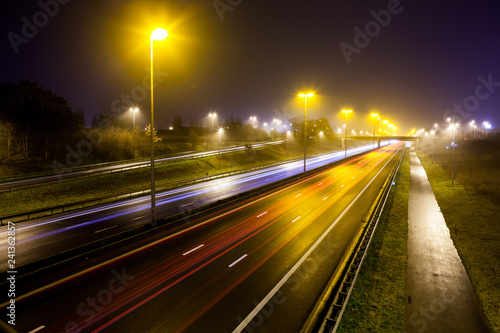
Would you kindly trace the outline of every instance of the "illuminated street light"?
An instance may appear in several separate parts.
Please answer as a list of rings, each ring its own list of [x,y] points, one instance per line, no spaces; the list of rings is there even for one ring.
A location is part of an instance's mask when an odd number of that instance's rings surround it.
[[[378,113],[372,113],[371,116],[373,119],[373,134],[374,132],[373,139],[373,150],[375,147],[375,135],[376,131],[375,126],[376,128],[376,121],[378,117],[379,122],[380,124],[380,120],[379,115]]]
[[[345,121],[346,119],[345,128],[345,158],[347,158],[347,136],[348,128],[347,126],[348,114],[352,112],[352,110],[342,110],[342,113],[345,113]]]
[[[288,157],[288,138],[291,132],[289,131],[287,131],[286,134],[286,154]]]
[[[135,119],[135,114],[140,110],[136,107],[134,108],[130,108],[129,111],[132,112],[133,121],[133,125],[132,129],[133,129],[132,133],[133,145],[133,152],[134,158],[136,155],[136,150],[135,133],[135,126],[136,128]]]
[[[484,135],[485,139],[486,137],[486,131],[487,129],[491,129],[491,124],[487,121],[483,121]]]
[[[134,108],[130,108],[129,111],[132,112],[133,118],[133,131],[135,128],[135,114],[140,110],[136,107]]]
[[[434,163],[434,158],[435,142],[435,131],[433,130],[431,130],[431,133],[433,141],[432,156],[431,154],[432,163]]]
[[[150,37],[150,49],[151,81],[151,113],[150,136],[151,154],[150,158],[151,170],[151,209],[152,227],[156,227],[155,202],[155,186],[154,163],[154,104],[153,91],[154,87],[153,76],[153,40],[159,41],[165,39],[168,35],[167,30],[160,28],[156,28],[152,33]]]
[[[395,128],[394,124],[390,124],[392,123],[388,124],[388,126],[390,130],[389,129],[389,134],[393,134],[393,131],[392,133],[394,126]]]
[[[219,158],[219,168],[218,168],[220,171],[220,166],[221,152],[220,143],[221,135],[223,131],[223,129],[221,128],[219,128],[218,133],[219,134],[218,137],[219,141],[218,139],[218,146],[219,150],[218,154]]]
[[[214,120],[217,116],[217,113],[215,112],[210,112],[209,115],[208,115],[211,120],[211,128],[210,130],[213,135],[213,126]],[[214,139],[212,134],[212,141],[211,139],[212,143],[211,148],[212,150],[214,146]]]
[[[475,121],[473,120],[468,124],[471,126],[472,130],[472,138],[475,138]]]
[[[321,138],[322,138],[324,134],[323,131],[320,131],[319,134],[319,147],[321,147]]]
[[[255,116],[251,116],[249,119],[251,125],[252,123],[254,129],[255,128],[256,128],[257,121],[257,117]]]
[[[213,133],[213,124],[214,118],[218,117],[217,116],[217,113],[215,112],[210,112],[208,115],[211,120],[211,130]]]
[[[303,97],[305,101],[305,105],[304,122],[304,174],[306,171],[306,148],[307,134],[306,136],[307,128],[307,97],[311,97],[315,95],[312,93],[310,93],[306,94],[302,93],[297,96],[302,97]]]
[[[449,127],[453,129],[454,140],[453,141],[453,148],[452,146],[453,152],[453,156],[452,173],[452,185],[454,185],[455,169],[455,156],[456,138],[456,130],[459,125],[458,123],[451,123]]]

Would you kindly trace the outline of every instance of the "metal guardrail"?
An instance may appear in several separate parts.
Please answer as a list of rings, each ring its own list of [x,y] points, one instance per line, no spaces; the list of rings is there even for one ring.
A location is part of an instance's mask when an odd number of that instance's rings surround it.
[[[16,185],[14,184],[7,186],[8,183],[0,184],[0,192],[8,192],[12,191],[58,183],[62,181],[76,180],[114,173],[117,172],[129,171],[134,169],[149,168],[151,163],[147,160],[139,161],[128,160],[132,163],[141,163],[138,165],[124,166],[124,167],[108,170],[96,171],[86,168],[82,168],[77,170],[73,169],[69,170],[65,173],[57,174],[51,173],[41,174],[37,176],[41,178],[46,177],[55,177],[44,181],[38,181],[38,178],[31,179],[32,183],[25,185]],[[169,157],[158,158],[155,161],[155,166],[177,162],[179,162],[218,155],[219,151],[212,151],[208,152],[189,156]],[[278,141],[276,142],[252,143],[252,146],[258,146],[257,149],[280,144],[283,142]],[[221,151],[221,154],[225,154],[243,151],[248,148],[242,146],[239,148],[234,148],[227,151],[228,147]],[[83,172],[85,171],[89,171],[83,174],[69,174],[72,172]],[[101,165],[109,165],[111,166],[116,163],[111,162],[100,164]],[[127,163],[127,161],[122,161],[119,163]],[[29,183],[30,179],[27,180]]]
[[[363,221],[366,221],[367,225],[354,250],[351,255],[348,263],[342,273],[340,281],[336,287],[336,293],[330,296],[331,302],[327,305],[328,309],[318,330],[319,333],[328,332],[336,332],[341,319],[344,312],[357,277],[376,228],[389,194],[405,153],[403,149],[399,162],[395,165],[383,186],[383,188],[367,216]]]
[[[133,192],[129,192],[113,196],[102,197],[74,203],[50,207],[14,214],[4,216],[0,216],[0,226],[3,226],[4,221],[12,221],[19,222],[29,220],[36,218],[58,214],[82,208],[89,207],[108,202],[131,198],[136,196],[143,195],[150,192],[150,189]],[[301,158],[294,159],[261,166],[245,169],[219,174],[190,179],[182,180],[170,183],[162,187],[157,188],[155,192],[158,192],[170,189],[211,180],[248,172],[280,165],[295,162],[303,159]]]

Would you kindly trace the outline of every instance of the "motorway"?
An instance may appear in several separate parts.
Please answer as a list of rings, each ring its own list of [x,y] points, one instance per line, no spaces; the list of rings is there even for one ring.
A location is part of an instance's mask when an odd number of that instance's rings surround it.
[[[353,240],[363,226],[363,220],[391,169],[397,161],[402,143],[395,143],[349,160],[339,165],[297,180],[268,193],[264,193],[236,205],[192,221],[183,229],[157,236],[153,242],[114,257],[38,290],[34,296],[18,297],[16,327],[20,332],[68,332],[80,329],[84,332],[248,332],[299,332],[325,285],[342,261]],[[1,312],[5,319],[5,308]]]
[[[71,249],[150,222],[150,196],[146,195],[136,198],[93,207],[68,213],[42,218],[18,224],[16,230],[16,236],[17,268],[66,250]],[[300,161],[277,166],[196,184],[159,193],[156,196],[156,216],[160,218],[184,212],[188,214],[192,209],[230,197],[243,192],[258,188],[295,175],[300,175],[303,170],[303,162]],[[307,171],[344,158],[344,151],[340,151],[307,159]],[[4,225],[0,230],[0,271],[7,271],[7,229]],[[348,156],[371,150],[372,145],[348,149]]]
[[[7,191],[17,190],[30,187],[37,186],[64,181],[95,176],[141,168],[150,166],[150,161],[143,161],[139,162],[130,162],[105,166],[94,165],[95,167],[90,166],[85,170],[70,172],[71,168],[67,167],[65,168],[61,167],[56,170],[57,174],[46,176],[33,178],[10,182],[0,183],[0,192]],[[174,162],[189,159],[193,159],[220,154],[218,150],[212,150],[214,151],[196,152],[184,153],[180,156],[175,156],[155,159],[155,165]],[[255,149],[262,148],[273,145],[280,145],[284,141],[272,141],[274,142],[256,143],[251,145]],[[246,146],[236,146],[221,149],[220,152],[222,154],[232,153],[238,151],[244,150]]]

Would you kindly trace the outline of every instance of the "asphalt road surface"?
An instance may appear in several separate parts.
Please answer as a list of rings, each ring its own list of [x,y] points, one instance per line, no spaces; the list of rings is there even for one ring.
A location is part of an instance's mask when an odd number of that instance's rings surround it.
[[[53,255],[109,236],[122,231],[141,225],[145,225],[151,221],[150,212],[150,195],[137,198],[93,207],[68,213],[51,216],[17,224],[16,231],[16,250],[17,254],[16,265],[19,267]],[[304,163],[300,161],[246,173],[213,180],[158,193],[156,197],[156,214],[158,219],[187,211],[253,189],[302,173]],[[329,154],[307,159],[307,170],[313,169],[344,158],[344,151]],[[0,227],[0,271],[7,271],[7,227]],[[372,145],[362,146],[348,150],[350,156],[372,149]]]
[[[299,332],[325,285],[342,261],[353,240],[363,226],[363,219],[369,210],[390,170],[398,160],[396,152],[402,144],[398,143],[352,159],[342,164],[233,206],[191,222],[187,228],[173,234],[169,233],[155,242],[127,252],[45,287],[28,297],[19,296],[16,305],[16,328],[21,332],[68,332],[73,331],[98,332]],[[1,318],[6,316],[4,307]]]

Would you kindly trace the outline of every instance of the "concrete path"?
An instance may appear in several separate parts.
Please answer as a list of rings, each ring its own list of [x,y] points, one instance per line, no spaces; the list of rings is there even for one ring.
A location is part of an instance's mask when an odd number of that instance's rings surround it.
[[[469,333],[482,332],[489,332],[485,323],[483,314],[474,292],[467,274],[450,236],[449,230],[438,205],[424,169],[415,152],[410,151],[410,173],[408,251],[406,286],[407,299],[405,305],[405,332],[409,333],[440,332],[465,332]]]

